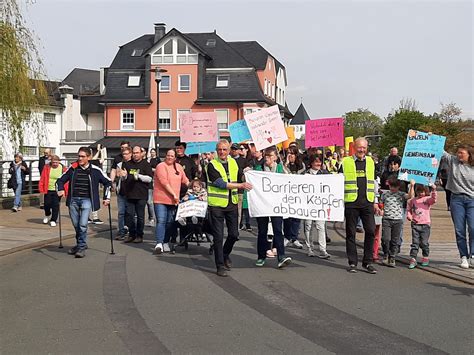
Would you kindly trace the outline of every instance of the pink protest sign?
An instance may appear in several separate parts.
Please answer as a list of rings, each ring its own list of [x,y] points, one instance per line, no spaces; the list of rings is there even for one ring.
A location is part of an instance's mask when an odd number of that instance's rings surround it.
[[[314,147],[322,147],[335,145],[340,146],[344,146],[344,139],[343,118],[325,118],[319,119],[309,120],[305,122],[305,148]]]
[[[261,150],[276,144],[286,141],[288,138],[279,110],[278,105],[274,105],[274,106],[267,108],[261,110],[244,116],[253,141],[257,150]]]
[[[180,116],[180,139],[184,142],[214,142],[218,140],[217,117],[216,112],[198,112],[196,113],[182,113]]]

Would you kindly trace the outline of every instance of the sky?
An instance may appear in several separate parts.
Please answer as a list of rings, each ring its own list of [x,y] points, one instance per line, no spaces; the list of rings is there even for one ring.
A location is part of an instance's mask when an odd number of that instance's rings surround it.
[[[153,33],[153,23],[165,22],[168,30],[175,28],[182,32],[210,32],[215,30],[224,40],[233,41],[256,40],[286,67],[288,81],[287,104],[294,114],[301,101],[311,118],[340,116],[349,111],[366,108],[383,117],[398,107],[400,100],[408,98],[415,100],[418,109],[428,114],[439,111],[441,103],[455,102],[463,111],[463,118],[474,118],[473,61],[473,1],[440,0],[354,1],[342,0],[322,1],[276,0],[235,1],[228,0],[212,1],[140,0],[136,1],[113,0],[37,0],[25,8],[25,19],[38,36],[49,79],[61,80],[74,68],[98,69],[109,66],[120,46],[144,34]]]

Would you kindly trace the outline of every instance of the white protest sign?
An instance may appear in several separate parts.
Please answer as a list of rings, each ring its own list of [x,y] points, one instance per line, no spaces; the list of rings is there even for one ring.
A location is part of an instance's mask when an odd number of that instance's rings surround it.
[[[245,175],[246,181],[252,184],[253,188],[247,194],[250,216],[255,217],[272,216],[291,217],[300,219],[334,221],[344,221],[344,174],[336,174],[314,175],[309,174],[301,175],[291,175],[257,171],[247,171]]]
[[[252,138],[252,140],[257,150],[261,150],[276,144],[286,141],[288,138],[279,110],[278,105],[274,105],[274,106],[267,108],[261,110],[244,116],[246,122]]]
[[[178,209],[176,215],[176,221],[180,218],[185,218],[194,216],[198,217],[205,218],[208,205],[206,201],[194,200],[189,200],[178,205]]]

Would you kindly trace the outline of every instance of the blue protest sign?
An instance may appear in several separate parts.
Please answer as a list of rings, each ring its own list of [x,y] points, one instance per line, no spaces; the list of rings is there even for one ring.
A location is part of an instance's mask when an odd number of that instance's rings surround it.
[[[229,130],[232,142],[237,143],[238,143],[251,140],[251,135],[247,125],[247,122],[244,120],[239,120],[229,125]]]
[[[187,145],[186,150],[186,154],[190,155],[193,154],[197,154],[209,152],[213,152],[216,150],[216,146],[217,142],[188,142]]]
[[[399,175],[399,180],[410,181],[412,178],[417,183],[427,185],[435,182],[441,157],[443,153],[446,137],[413,130],[409,130],[403,155]]]

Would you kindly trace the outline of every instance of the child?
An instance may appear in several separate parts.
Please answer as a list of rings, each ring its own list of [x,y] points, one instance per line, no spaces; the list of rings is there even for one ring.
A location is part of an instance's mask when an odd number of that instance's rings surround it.
[[[431,206],[437,201],[437,194],[436,187],[433,183],[431,186],[431,196],[428,196],[429,192],[428,188],[422,185],[417,185],[415,189],[415,197],[408,201],[407,216],[407,220],[411,221],[412,235],[412,241],[410,253],[411,258],[410,260],[409,269],[415,268],[417,264],[416,258],[418,253],[419,247],[421,247],[423,256],[421,264],[423,266],[429,266],[429,246],[430,226],[431,222],[430,217],[430,212]]]
[[[404,222],[403,215],[403,206],[405,201],[413,196],[413,191],[414,181],[410,181],[410,190],[409,194],[400,191],[400,182],[395,175],[388,179],[389,191],[385,191],[382,195],[380,201],[384,206],[384,210],[382,222],[382,247],[384,255],[382,264],[391,267],[395,267],[395,256],[398,251],[398,245],[402,226]]]
[[[196,179],[191,181],[188,187],[186,194],[183,198],[181,202],[189,201],[194,200],[207,201],[207,192],[202,181]],[[191,217],[192,224],[196,225],[202,222],[202,218],[199,218],[195,216]],[[184,227],[187,223],[186,218],[179,218],[178,223]],[[202,233],[197,233],[200,234]]]

